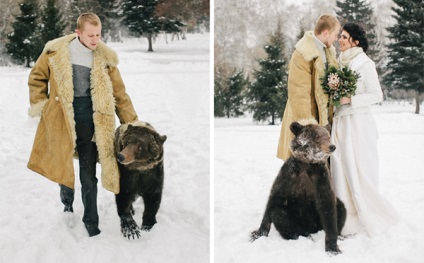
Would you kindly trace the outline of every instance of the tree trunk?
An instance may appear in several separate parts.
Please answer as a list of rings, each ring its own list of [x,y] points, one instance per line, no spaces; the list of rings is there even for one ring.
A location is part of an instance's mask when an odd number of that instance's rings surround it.
[[[272,116],[272,120],[270,124],[271,125],[275,125],[275,118],[273,113]]]
[[[153,35],[152,34],[148,34],[148,38],[147,36],[149,45],[148,51],[150,52],[153,52],[152,43],[152,39]]]
[[[418,114],[420,113],[420,100],[419,96],[420,98],[420,94],[417,90],[415,97],[416,101],[416,108],[415,113]]]

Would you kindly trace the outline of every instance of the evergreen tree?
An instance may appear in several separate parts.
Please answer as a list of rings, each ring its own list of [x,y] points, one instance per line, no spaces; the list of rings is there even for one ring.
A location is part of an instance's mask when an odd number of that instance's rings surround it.
[[[172,19],[165,17],[159,17],[160,27],[160,31],[167,33],[177,33],[181,32],[181,27],[185,25],[178,19]]]
[[[223,117],[225,116],[224,107],[224,90],[223,85],[222,85],[220,80],[218,79],[216,75],[215,74],[214,81],[214,116],[217,117]]]
[[[67,25],[63,22],[62,13],[56,6],[56,0],[48,0],[47,5],[44,9],[41,15],[41,22],[39,25],[39,44],[37,45],[38,49],[38,54],[37,58],[41,53],[45,43],[49,41],[57,38],[63,36],[64,31]]]
[[[373,11],[369,3],[368,5],[365,0],[336,0],[336,11],[338,18],[342,25],[342,26],[347,23],[355,23],[359,24],[364,28],[369,44],[367,54],[377,65],[379,58],[379,46],[377,42],[375,29],[375,25],[373,22]]]
[[[158,18],[155,13],[156,8],[158,0],[123,0],[122,4],[124,17],[123,19],[123,23],[128,26],[129,30],[137,36],[144,36],[148,39],[149,45],[148,51],[153,51],[152,44],[152,39],[155,34],[159,33],[160,28],[160,24]]]
[[[70,31],[75,32],[77,20],[79,16],[83,13],[91,12],[97,14],[101,20],[102,24],[102,31],[108,30],[108,25],[107,21],[103,21],[104,17],[102,12],[103,8],[109,8],[110,5],[109,0],[61,0],[63,1],[67,1],[69,5],[68,10],[64,16],[70,24]]]
[[[47,5],[43,11],[41,17],[41,22],[42,26],[41,35],[42,42],[45,43],[49,41],[57,38],[63,36],[63,32],[66,26],[66,24],[63,19],[62,11],[56,7],[56,0],[48,0]]]
[[[38,58],[37,50],[39,50],[35,47],[39,44],[36,40],[35,34],[37,25],[36,24],[37,15],[36,12],[36,5],[32,1],[28,0],[20,4],[20,8],[21,14],[16,16],[15,21],[12,26],[14,30],[8,34],[9,43],[6,44],[7,51],[11,56],[14,59],[19,63],[25,63],[26,67],[30,67],[30,62]]]
[[[121,42],[120,27],[121,22],[123,18],[123,14],[121,6],[121,0],[96,0],[101,8],[100,9],[97,14],[101,20],[102,24],[103,40],[106,41],[111,40],[115,42]]]
[[[96,14],[100,18],[102,26],[102,40],[106,42],[110,40],[117,42],[122,42],[119,28],[121,24],[123,16],[121,5],[122,0],[64,0],[68,2],[68,7],[65,11],[65,16],[67,21],[70,21],[70,31],[73,32],[75,31],[77,18],[83,13],[91,12]]]
[[[217,59],[214,59],[214,64],[215,62],[214,69],[214,116],[217,117],[223,117],[225,116],[224,107],[224,91],[226,88],[227,80],[231,73],[229,73],[230,69],[230,67],[225,63],[219,64],[217,63]],[[220,51],[216,48],[218,47],[215,43],[215,57]]]
[[[391,8],[395,13],[394,18],[398,21],[395,25],[389,28],[390,35],[389,37],[394,41],[388,45],[389,51],[389,60],[388,67],[389,73],[385,75],[384,80],[385,84],[392,89],[397,89],[412,90],[416,92],[416,109],[415,113],[419,115],[420,109],[419,95],[424,93],[424,38],[423,34],[424,22],[424,6],[421,0],[393,0],[398,6]]]
[[[272,34],[270,36],[269,44],[264,46],[264,49],[267,54],[267,58],[259,61],[261,69],[253,73],[255,80],[249,85],[248,98],[250,102],[249,108],[253,113],[254,120],[259,121],[265,121],[271,118],[270,124],[274,126],[276,117],[282,118],[283,113],[287,100],[287,79],[286,62],[283,55],[284,41],[280,21],[277,26],[277,30]]]
[[[214,98],[218,101],[215,106],[219,107],[216,109],[222,117],[224,115],[228,118],[233,117],[237,117],[243,115],[242,107],[243,105],[243,98],[242,93],[247,84],[246,78],[244,78],[242,70],[237,70],[226,82],[224,87],[218,87],[218,92]]]
[[[296,43],[302,39],[305,34],[305,29],[303,25],[300,25],[300,29],[298,34],[296,38]]]

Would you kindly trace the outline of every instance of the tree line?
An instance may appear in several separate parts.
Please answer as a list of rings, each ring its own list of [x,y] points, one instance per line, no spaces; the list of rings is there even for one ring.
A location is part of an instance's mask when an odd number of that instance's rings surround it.
[[[378,36],[382,33],[376,27],[374,9],[364,0],[341,0],[336,2],[334,11],[342,25],[348,22],[355,22],[361,24],[366,31],[370,46],[368,54],[375,62],[386,97],[398,94],[400,89],[415,92],[416,114],[420,111],[419,106],[422,100],[420,94],[424,94],[424,69],[423,30],[424,26],[423,21],[424,8],[420,0],[394,0],[396,5],[392,7],[395,24],[387,28],[388,36]],[[215,39],[214,116],[219,117],[237,117],[247,112],[251,113],[255,121],[275,124],[275,119],[282,119],[287,97],[287,69],[289,57],[287,35],[283,34],[282,27],[282,19],[275,28],[269,33],[261,55],[265,59],[257,59],[257,66],[248,73],[243,67],[235,67],[221,55],[225,50],[226,46]],[[296,42],[302,37],[306,29],[302,21],[299,26],[299,34],[296,38]],[[274,41],[277,37],[281,41]],[[387,38],[392,41],[386,43]]]
[[[113,41],[122,42],[123,36],[144,37],[148,39],[148,51],[153,51],[153,40],[159,33],[178,34],[185,38],[185,32],[196,32],[202,25],[206,30],[209,26],[209,0],[23,0],[17,3],[12,0],[5,0],[9,3],[2,4],[5,11],[0,17],[0,52],[6,53],[18,64],[23,64],[30,68],[31,62],[35,61],[41,53],[46,42],[74,31],[76,27],[76,20],[81,13],[90,12],[96,13],[102,21],[102,32],[104,41]],[[8,24],[12,19],[12,23]]]

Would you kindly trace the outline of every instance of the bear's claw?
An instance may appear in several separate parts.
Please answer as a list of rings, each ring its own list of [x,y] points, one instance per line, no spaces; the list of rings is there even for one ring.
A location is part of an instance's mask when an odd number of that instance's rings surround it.
[[[143,231],[149,232],[153,227],[153,225],[142,225],[141,228],[142,232]]]
[[[325,251],[330,255],[335,255],[340,254],[342,253],[340,249],[338,248],[337,244],[329,244],[327,245],[326,243]]]
[[[135,237],[140,238],[141,235],[137,225],[135,221],[131,218],[125,217],[127,218],[121,218],[121,232],[123,236],[129,239],[135,239]]]
[[[259,229],[260,230],[256,230],[251,233],[249,241],[252,243],[253,242],[257,239],[262,236],[268,236],[268,232],[263,231]]]

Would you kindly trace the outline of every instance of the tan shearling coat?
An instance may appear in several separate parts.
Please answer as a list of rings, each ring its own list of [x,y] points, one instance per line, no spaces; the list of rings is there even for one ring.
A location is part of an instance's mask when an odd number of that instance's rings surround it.
[[[72,68],[70,57],[69,44],[77,35],[72,34],[48,42],[29,75],[30,107],[29,116],[41,116],[36,133],[32,150],[28,164],[28,168],[44,176],[53,181],[74,189],[75,180],[73,162],[73,158],[76,147],[76,137],[73,104],[74,94],[72,75]],[[135,122],[138,118],[131,101],[125,90],[123,81],[117,68],[118,60],[117,54],[100,41],[93,55],[93,63],[91,71],[91,93],[93,105],[93,119],[95,127],[94,139],[97,145],[99,162],[101,166],[101,177],[103,188],[119,194],[119,173],[114,152],[115,111],[121,123]]]
[[[308,30],[301,40],[297,43],[289,64],[288,83],[288,99],[283,117],[277,153],[277,157],[286,161],[291,156],[290,143],[293,137],[289,127],[293,121],[299,121],[304,124],[313,123],[317,123],[324,126],[332,122],[332,106],[329,106],[329,96],[323,92],[320,78],[324,75],[325,67],[319,51],[314,41],[313,32]],[[329,66],[337,66],[336,54],[335,49],[332,45],[330,48],[326,48],[326,55]]]

